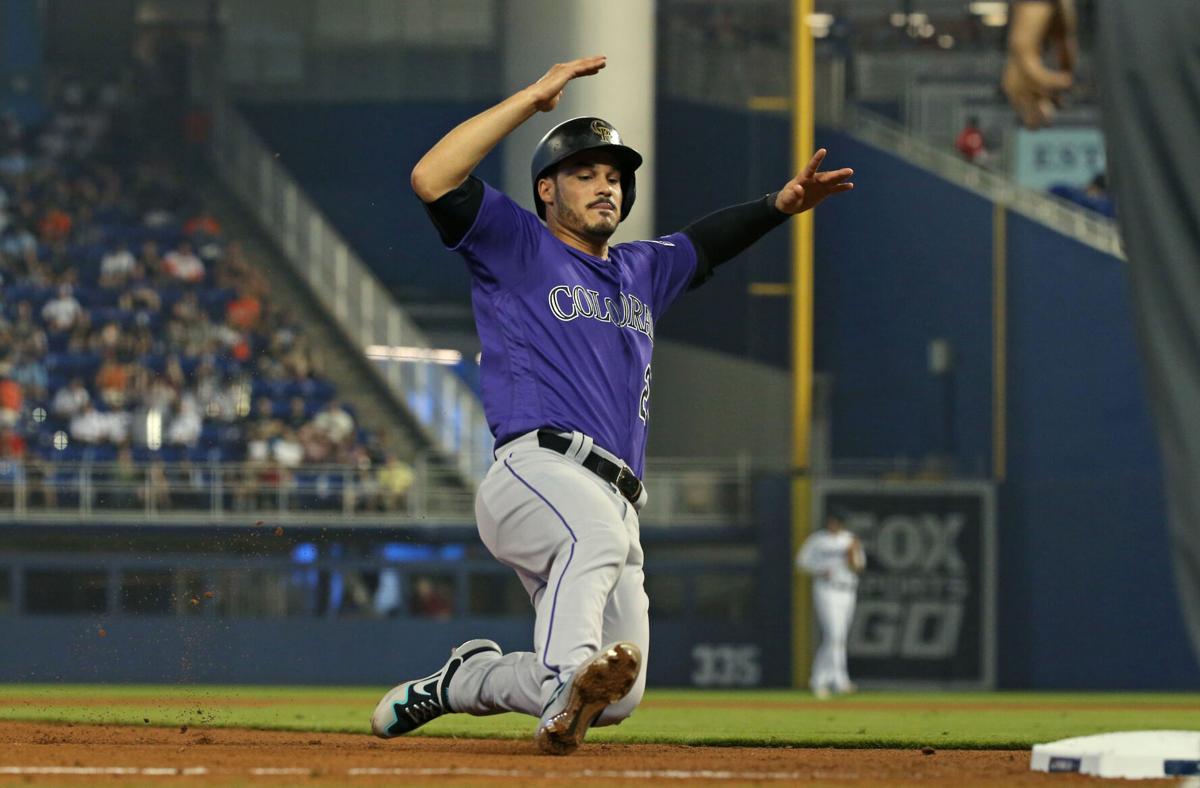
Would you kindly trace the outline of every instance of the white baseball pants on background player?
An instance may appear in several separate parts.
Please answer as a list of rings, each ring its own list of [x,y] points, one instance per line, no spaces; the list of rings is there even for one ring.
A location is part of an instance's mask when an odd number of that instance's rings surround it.
[[[539,717],[558,686],[569,678],[573,670],[615,640],[632,642],[642,650],[642,667],[635,686],[624,698],[606,708],[595,725],[617,724],[634,712],[644,692],[649,644],[648,598],[644,590],[643,556],[637,510],[614,487],[580,464],[592,450],[619,464],[620,459],[594,446],[591,438],[574,431],[567,456],[539,446],[536,432],[527,433],[496,450],[497,459],[482,482],[475,501],[480,538],[496,559],[516,570],[536,610],[533,652],[511,652],[499,657],[465,661],[448,689],[452,710],[478,715],[515,711]]]
[[[830,689],[837,692],[844,692],[852,686],[848,673],[847,662],[847,643],[850,625],[853,618],[856,600],[856,590],[852,587],[843,587],[835,583],[818,579],[813,583],[813,603],[822,633],[821,643],[814,657],[810,685],[813,690]]]

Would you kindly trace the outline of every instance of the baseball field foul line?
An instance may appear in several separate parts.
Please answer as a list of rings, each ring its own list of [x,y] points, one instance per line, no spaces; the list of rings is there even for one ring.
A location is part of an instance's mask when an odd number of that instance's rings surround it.
[[[799,772],[742,772],[699,770],[603,770],[585,769],[576,771],[538,772],[527,770],[488,769],[465,767],[419,768],[390,767],[386,768],[352,768],[346,772],[350,776],[453,777],[504,777],[521,778],[532,777],[556,779],[589,779],[604,778],[627,779],[667,779],[686,780],[697,779],[720,780],[798,780],[809,775]]]
[[[46,775],[69,776],[113,775],[128,776],[133,775],[142,776],[198,776],[210,774],[206,767],[175,768],[171,767],[70,767],[48,766],[1,766],[0,775]]]
[[[707,770],[604,770],[586,769],[575,771],[536,772],[531,770],[458,767],[430,768],[379,767],[347,768],[346,776],[445,777],[494,777],[517,778],[584,779],[607,778],[611,779],[726,780],[793,781],[812,776],[797,772],[742,772]],[[52,776],[200,776],[212,774],[206,766],[185,768],[161,767],[0,766],[0,775]],[[295,767],[254,767],[243,770],[254,776],[307,775],[311,773],[311,769]],[[221,773],[240,771],[220,769]]]

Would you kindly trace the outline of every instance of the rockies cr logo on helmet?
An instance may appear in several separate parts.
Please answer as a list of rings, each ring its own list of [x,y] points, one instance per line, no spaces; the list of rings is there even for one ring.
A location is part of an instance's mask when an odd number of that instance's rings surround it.
[[[609,144],[621,144],[619,136],[615,130],[600,119],[593,120],[590,127],[595,136]]]

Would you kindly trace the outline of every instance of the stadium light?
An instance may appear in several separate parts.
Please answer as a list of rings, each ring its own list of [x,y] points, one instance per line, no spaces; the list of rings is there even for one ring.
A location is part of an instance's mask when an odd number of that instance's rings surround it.
[[[1000,14],[1007,14],[1008,7],[1008,3],[1003,1],[988,0],[972,2],[968,6],[970,13],[981,16],[990,16]]]
[[[440,349],[406,346],[370,345],[365,350],[366,356],[374,360],[392,360],[414,362],[429,362],[446,365],[454,365],[462,362],[462,352],[451,349]]]
[[[1008,23],[1008,3],[991,0],[978,0],[968,4],[970,13],[980,16],[983,24],[990,27],[1002,27]]]
[[[834,21],[834,15],[827,13],[813,13],[806,16],[806,22],[809,27],[814,38],[824,38],[828,36],[832,25]]]

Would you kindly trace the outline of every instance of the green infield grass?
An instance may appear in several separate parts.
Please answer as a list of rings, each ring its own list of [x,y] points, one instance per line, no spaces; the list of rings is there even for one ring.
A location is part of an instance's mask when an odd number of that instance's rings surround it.
[[[635,715],[619,727],[595,729],[588,738],[595,741],[730,745],[843,747],[1029,748],[1035,743],[1100,732],[1145,729],[1200,729],[1200,694],[866,692],[819,702],[801,691],[759,691],[651,690]],[[76,723],[245,728],[368,734],[368,718],[383,689],[225,686],[0,685],[0,719]],[[422,728],[422,736],[517,738],[532,735],[533,719],[514,714],[480,718],[450,714]]]

